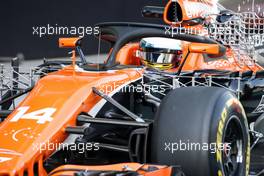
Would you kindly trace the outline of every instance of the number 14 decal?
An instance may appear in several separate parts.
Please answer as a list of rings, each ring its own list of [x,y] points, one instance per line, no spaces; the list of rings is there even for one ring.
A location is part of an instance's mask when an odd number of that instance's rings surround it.
[[[25,113],[28,111],[29,107],[21,107],[17,109],[17,113],[16,114],[10,121],[12,122],[16,122],[20,119],[26,119],[33,120],[37,120],[38,125],[39,124],[43,124],[47,122],[51,122],[53,120],[52,115],[55,113],[56,109],[54,108],[46,108],[35,111],[29,113]]]

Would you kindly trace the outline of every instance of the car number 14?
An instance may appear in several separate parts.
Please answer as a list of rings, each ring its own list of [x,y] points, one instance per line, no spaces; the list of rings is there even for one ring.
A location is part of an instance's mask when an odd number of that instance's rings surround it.
[[[45,124],[47,122],[51,122],[53,120],[52,116],[56,111],[56,109],[54,108],[45,108],[35,111],[28,113],[26,113],[30,107],[20,107],[16,110],[17,112],[14,117],[9,121],[12,122],[16,122],[20,120],[21,119],[33,120],[37,120],[37,123],[40,124]]]

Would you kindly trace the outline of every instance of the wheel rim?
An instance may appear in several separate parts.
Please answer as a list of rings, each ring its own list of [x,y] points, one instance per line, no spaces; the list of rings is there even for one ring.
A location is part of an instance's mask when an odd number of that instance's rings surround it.
[[[232,116],[228,121],[224,132],[224,136],[223,136],[225,148],[222,154],[223,158],[223,162],[224,172],[226,176],[229,176],[236,175],[242,172],[243,168],[244,156],[246,152],[244,151],[246,150],[244,137],[242,125],[237,116]]]

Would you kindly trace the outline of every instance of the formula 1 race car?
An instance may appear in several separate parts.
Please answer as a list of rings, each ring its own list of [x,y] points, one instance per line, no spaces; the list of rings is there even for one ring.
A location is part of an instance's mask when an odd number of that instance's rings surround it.
[[[97,25],[100,29],[100,34],[96,36],[99,40],[110,43],[110,51],[107,59],[103,62],[86,58],[82,51],[82,38],[60,38],[59,43],[60,48],[71,48],[72,60],[45,60],[43,64],[28,73],[19,71],[15,60],[11,72],[2,68],[0,83],[2,87],[1,91],[0,158],[0,174],[5,176],[62,175],[90,176],[95,175],[151,175],[175,176],[188,175],[203,176],[208,175],[229,176],[260,175],[264,172],[264,142],[263,138],[264,130],[264,70],[256,59],[255,48],[262,40],[264,21],[253,13],[235,13],[210,0],[172,0],[164,7],[147,6],[141,11],[145,17],[164,18],[166,25],[133,23],[102,23]],[[40,78],[36,81],[33,79],[34,75]],[[24,82],[28,76],[29,83]],[[79,58],[75,57],[78,52]]]

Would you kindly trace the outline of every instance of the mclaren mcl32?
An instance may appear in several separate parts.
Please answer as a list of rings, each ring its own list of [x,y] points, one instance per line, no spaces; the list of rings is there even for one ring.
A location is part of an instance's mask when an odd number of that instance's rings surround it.
[[[11,86],[1,78],[2,92],[1,98],[0,149],[0,175],[8,176],[59,175],[77,175],[84,176],[99,175],[145,175],[154,176],[185,175],[205,176],[209,175],[232,176],[261,175],[264,171],[264,139],[264,71],[254,50],[262,42],[264,20],[249,12],[237,14],[224,8],[212,0],[172,0],[164,7],[147,6],[142,11],[144,16],[163,18],[166,24],[116,23],[102,23],[97,25],[100,29],[100,34],[96,36],[99,40],[111,44],[107,59],[102,62],[96,62],[82,53],[82,38],[61,38],[58,45],[63,48],[71,48],[72,60],[47,60],[34,70],[39,79],[26,88],[21,88],[22,80],[22,75],[15,67]],[[74,56],[78,53],[79,57]]]

